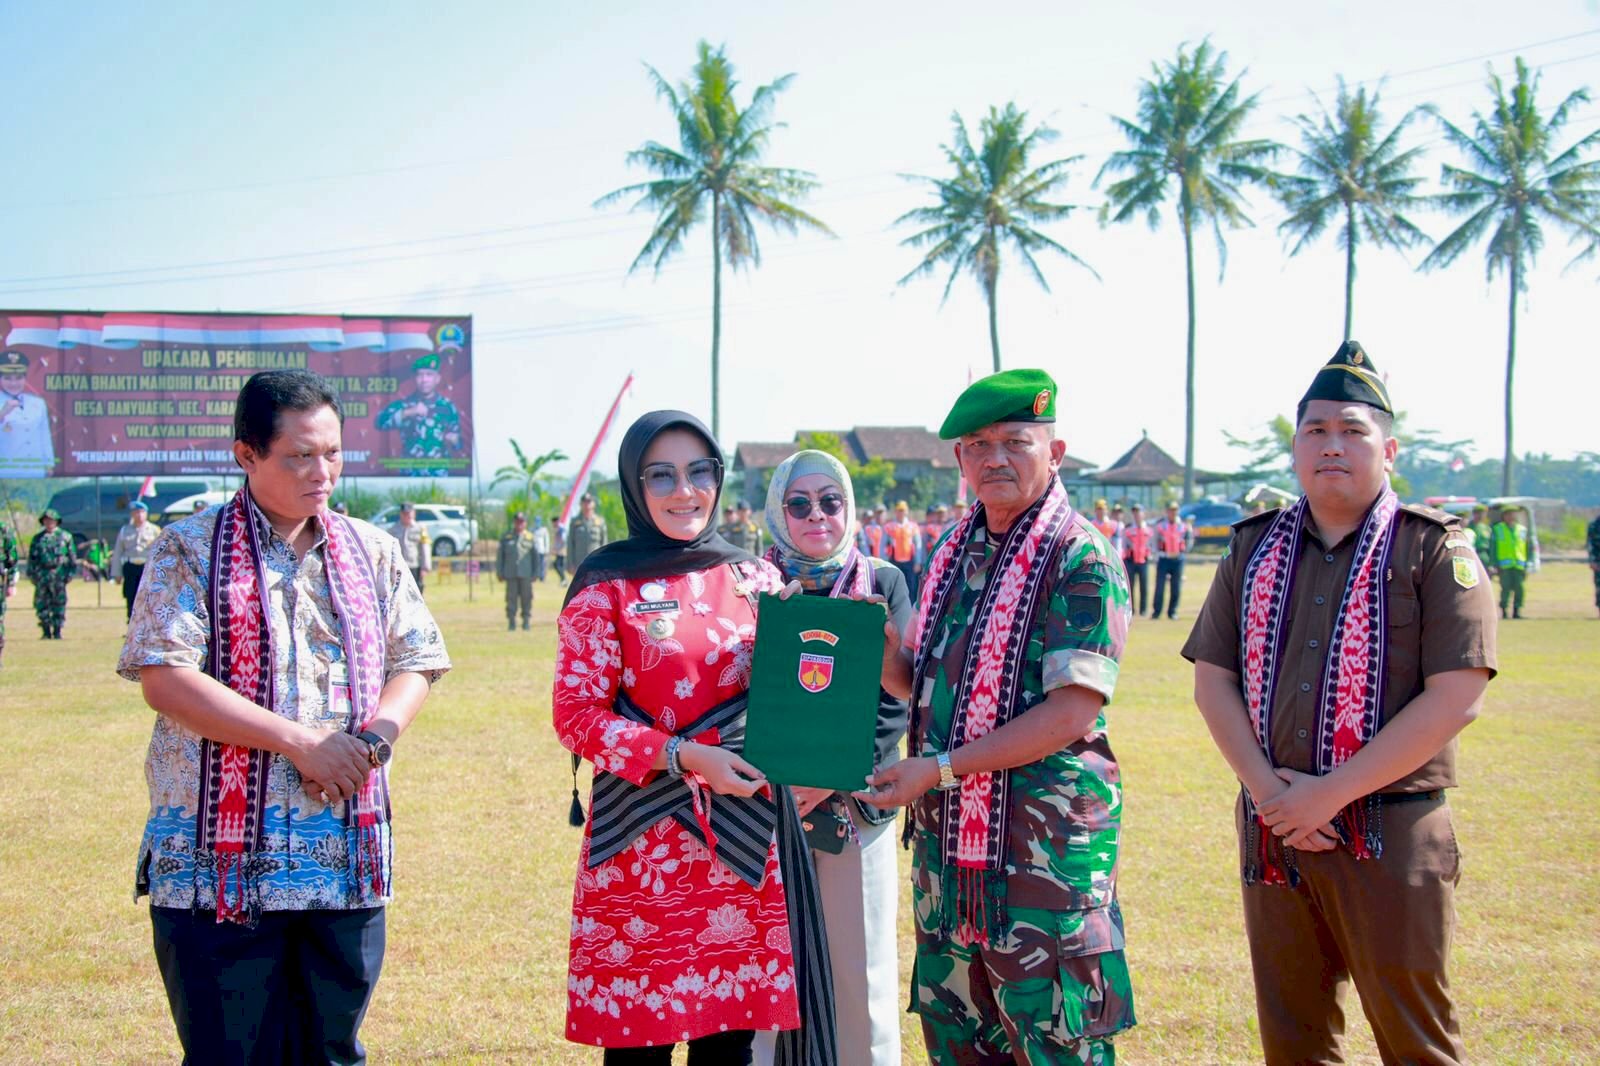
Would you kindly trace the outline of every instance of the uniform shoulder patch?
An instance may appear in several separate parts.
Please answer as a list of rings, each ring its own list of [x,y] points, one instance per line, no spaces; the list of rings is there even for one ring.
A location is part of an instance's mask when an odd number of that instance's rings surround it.
[[[1477,586],[1480,580],[1480,564],[1475,554],[1470,556],[1464,555],[1452,555],[1452,561],[1453,578],[1459,586],[1465,589],[1471,589]]]
[[[1448,529],[1458,529],[1461,525],[1460,517],[1445,511],[1422,504],[1415,504],[1409,503],[1401,505],[1401,511],[1426,520],[1435,525]]]

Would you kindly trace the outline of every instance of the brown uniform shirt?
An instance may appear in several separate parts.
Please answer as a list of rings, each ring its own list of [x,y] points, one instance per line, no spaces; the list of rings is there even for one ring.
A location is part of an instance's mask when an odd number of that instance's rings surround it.
[[[1422,692],[1424,679],[1432,675],[1465,668],[1497,669],[1495,604],[1489,582],[1457,517],[1418,504],[1401,508],[1388,574],[1388,659],[1380,717],[1380,729]],[[1326,656],[1340,602],[1354,558],[1357,530],[1332,547],[1322,544],[1308,516],[1289,606],[1283,657],[1271,715],[1270,758],[1274,765],[1315,774],[1317,703]],[[1204,605],[1181,654],[1191,662],[1201,660],[1241,675],[1242,574],[1276,510],[1237,523]],[[1420,792],[1455,786],[1457,741],[1453,739],[1422,767],[1385,787],[1381,792]]]

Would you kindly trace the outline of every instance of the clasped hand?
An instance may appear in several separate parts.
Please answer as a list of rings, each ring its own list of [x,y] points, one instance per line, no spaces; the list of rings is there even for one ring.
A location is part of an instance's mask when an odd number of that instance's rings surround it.
[[[299,750],[287,754],[303,779],[303,790],[309,796],[326,795],[328,802],[339,802],[356,794],[364,785],[372,769],[367,742],[342,731],[322,731],[312,734],[312,738]]]
[[[1266,797],[1251,794],[1262,821],[1287,845],[1303,851],[1317,852],[1331,850],[1338,846],[1339,836],[1331,822],[1342,806],[1326,778],[1302,773],[1291,769],[1279,767],[1273,771],[1283,785]]]

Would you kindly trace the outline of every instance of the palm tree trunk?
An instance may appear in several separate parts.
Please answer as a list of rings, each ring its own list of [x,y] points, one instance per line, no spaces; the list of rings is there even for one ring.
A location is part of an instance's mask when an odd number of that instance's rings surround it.
[[[1189,207],[1189,194],[1185,188],[1180,207],[1180,213],[1184,239],[1186,263],[1187,319],[1186,379],[1186,417],[1183,492],[1183,499],[1186,503],[1193,498],[1194,482],[1195,398],[1195,358],[1196,312],[1191,211]]]
[[[1345,309],[1343,333],[1343,340],[1351,339],[1353,315],[1353,284],[1355,273],[1355,264],[1356,224],[1352,205],[1346,204],[1347,218],[1345,292]]]
[[[999,373],[1001,369],[1001,358],[997,327],[997,310],[996,306],[997,286],[996,282],[991,281],[986,285],[989,320],[989,328],[992,352],[994,373]]]
[[[1502,476],[1502,495],[1509,496],[1514,493],[1513,403],[1513,389],[1518,293],[1520,282],[1520,249],[1513,246],[1511,263],[1505,386],[1505,423],[1504,454]]]
[[[713,437],[720,443],[719,355],[720,351],[720,317],[721,305],[720,276],[721,272],[720,223],[721,206],[719,193],[713,192],[712,238],[713,244],[713,313],[711,359],[711,429]]]

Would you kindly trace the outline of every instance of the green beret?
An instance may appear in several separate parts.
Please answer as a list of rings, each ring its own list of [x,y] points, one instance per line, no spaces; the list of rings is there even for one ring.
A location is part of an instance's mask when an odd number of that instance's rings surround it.
[[[438,355],[430,353],[418,357],[414,362],[412,367],[413,371],[426,370],[438,371],[440,366],[440,360]]]
[[[0,372],[25,373],[30,363],[29,357],[23,352],[13,349],[4,352],[0,357]]]
[[[53,520],[59,523],[61,519],[59,512],[52,508],[47,508],[38,516],[41,522],[47,519]]]
[[[942,440],[952,440],[999,422],[1055,423],[1057,385],[1046,371],[1038,369],[1017,369],[991,375],[973,383],[958,398],[941,427],[939,435]]]
[[[1306,394],[1301,399],[1297,409],[1302,415],[1307,404],[1313,400],[1330,400],[1366,404],[1392,414],[1393,409],[1385,384],[1360,344],[1353,340],[1346,340],[1328,363],[1319,370]]]

